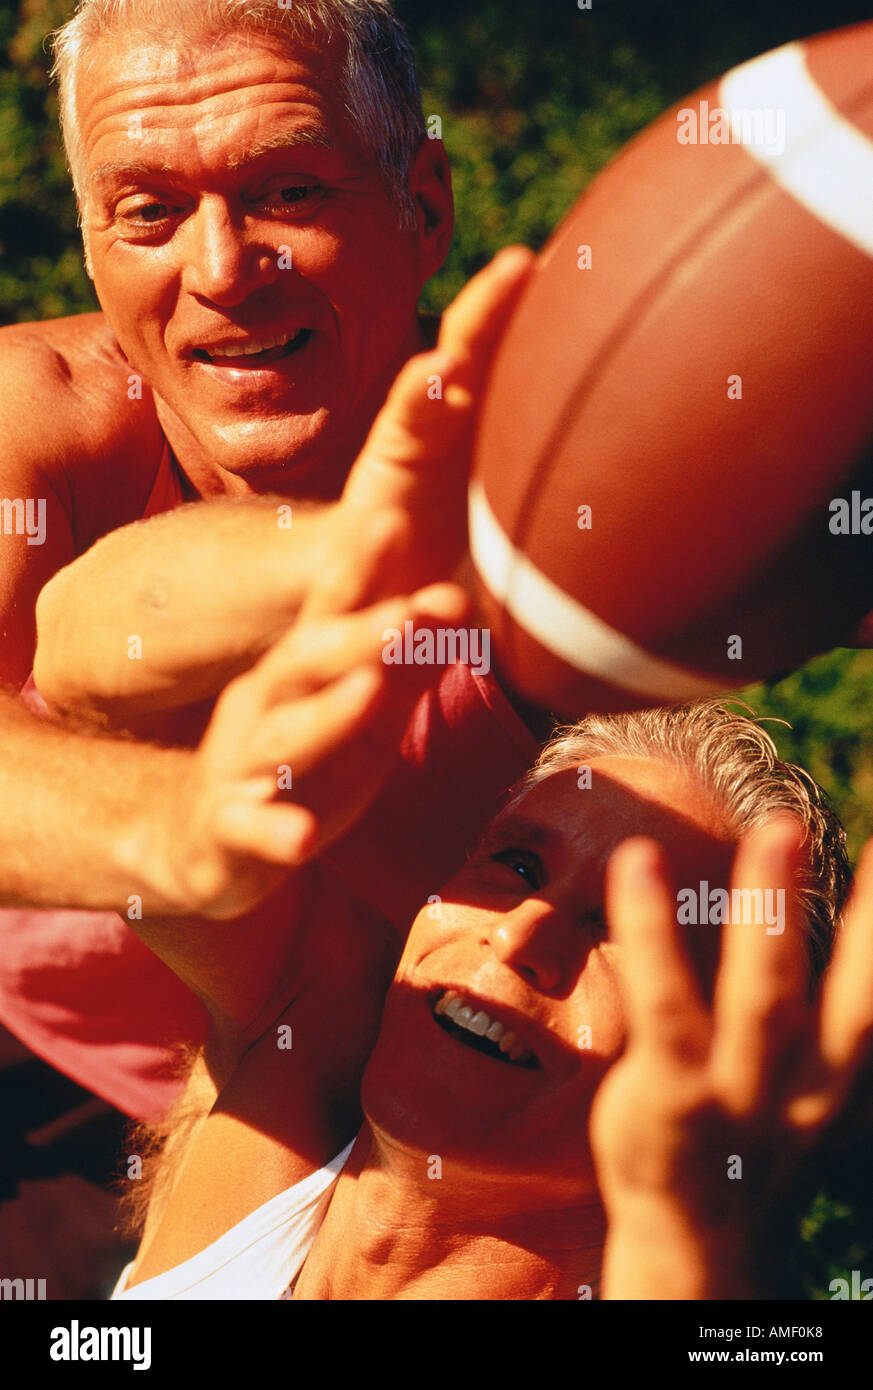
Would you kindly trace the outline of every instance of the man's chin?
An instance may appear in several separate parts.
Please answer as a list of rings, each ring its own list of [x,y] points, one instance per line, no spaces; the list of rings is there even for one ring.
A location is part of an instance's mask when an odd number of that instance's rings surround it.
[[[579,1201],[593,1185],[593,1165],[587,1135],[593,1088],[585,1084],[561,1086],[555,1094],[548,1087],[542,1096],[512,1095],[516,1079],[520,1088],[536,1090],[538,1073],[516,1069],[470,1052],[457,1073],[432,1065],[420,1039],[412,1040],[409,1030],[396,1034],[382,1033],[362,1078],[361,1105],[370,1127],[386,1147],[417,1156],[414,1166],[424,1171],[434,1156],[441,1158],[442,1169],[466,1173],[473,1187],[530,1180],[542,1184],[542,1194],[557,1193],[570,1204]]]
[[[248,491],[259,494],[273,493],[303,500],[329,501],[339,496],[346,480],[351,461],[331,446],[320,432],[311,437],[292,437],[286,445],[276,448],[272,441],[269,446],[260,447],[256,438],[242,445],[225,443],[212,451],[211,459],[213,466],[228,478],[237,479]]]
[[[425,1164],[435,1155],[455,1169],[467,1169],[481,1177],[495,1178],[517,1172],[521,1155],[516,1150],[513,1118],[495,1114],[484,1100],[481,1108],[461,1102],[450,1087],[435,1083],[432,1078],[422,1077],[415,1084],[408,1068],[390,1061],[383,1067],[379,1058],[373,1057],[364,1074],[361,1093],[362,1108],[372,1130],[384,1143],[407,1153],[418,1153]]]
[[[304,500],[329,501],[340,495],[357,449],[347,443],[335,414],[324,407],[304,416],[255,420],[234,420],[225,425],[188,418],[158,401],[158,413],[165,434],[181,466],[197,490],[204,495],[225,492],[274,493]]]

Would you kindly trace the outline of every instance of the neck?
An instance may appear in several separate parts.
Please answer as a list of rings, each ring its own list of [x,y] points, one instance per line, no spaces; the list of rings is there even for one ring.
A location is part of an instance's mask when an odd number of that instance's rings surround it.
[[[606,1216],[594,1189],[574,1205],[540,1190],[535,1179],[507,1178],[490,1183],[477,1174],[428,1179],[429,1160],[381,1143],[365,1126],[335,1191],[328,1213],[299,1279],[294,1297],[309,1300],[502,1300],[575,1299],[598,1295]],[[520,1193],[529,1205],[519,1210]]]

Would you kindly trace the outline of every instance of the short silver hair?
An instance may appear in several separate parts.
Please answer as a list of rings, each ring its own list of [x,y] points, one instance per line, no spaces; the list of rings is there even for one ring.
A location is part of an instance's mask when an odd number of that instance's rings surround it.
[[[80,208],[84,201],[82,150],[75,103],[76,80],[87,69],[89,48],[103,36],[128,32],[167,39],[170,34],[193,40],[240,32],[259,33],[288,48],[300,43],[321,43],[340,46],[342,97],[353,128],[374,157],[404,225],[414,225],[415,213],[408,186],[410,169],[425,132],[420,94],[406,30],[394,14],[389,0],[295,0],[285,9],[275,0],[80,0],[73,17],[52,35],[54,62],[52,74],[58,81],[60,122],[69,166]]]
[[[515,806],[532,786],[555,773],[590,763],[596,757],[609,756],[658,759],[685,769],[709,792],[737,839],[777,814],[789,814],[801,822],[805,832],[806,871],[798,895],[808,923],[808,957],[812,979],[818,979],[827,965],[851,883],[845,832],[821,788],[803,769],[780,759],[773,739],[758,723],[720,700],[704,700],[681,706],[610,715],[592,714],[575,724],[558,729],[522,782],[515,788],[508,806]]]

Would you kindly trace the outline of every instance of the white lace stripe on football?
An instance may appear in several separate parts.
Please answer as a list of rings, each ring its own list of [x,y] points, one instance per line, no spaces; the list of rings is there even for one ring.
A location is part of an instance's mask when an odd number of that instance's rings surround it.
[[[770,114],[773,124],[760,126],[771,135],[779,112],[784,122],[784,149],[769,149],[765,141],[743,139],[747,152],[767,169],[777,183],[812,214],[865,254],[873,257],[873,141],[839,113],[812,78],[806,64],[802,44],[792,43],[731,70],[721,80],[718,97],[721,108],[729,112],[735,141],[753,127],[754,113]]]
[[[619,633],[568,595],[514,548],[490,508],[481,484],[474,482],[470,488],[468,508],[471,556],[481,580],[511,618],[533,636],[540,645],[578,671],[637,695],[672,701],[718,694],[729,688],[729,682],[719,682],[657,658]]]

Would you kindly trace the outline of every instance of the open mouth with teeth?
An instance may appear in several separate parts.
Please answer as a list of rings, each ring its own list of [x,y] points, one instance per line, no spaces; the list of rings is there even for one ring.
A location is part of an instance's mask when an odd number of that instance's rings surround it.
[[[239,368],[252,368],[268,365],[292,354],[304,346],[312,336],[312,331],[304,327],[293,336],[285,334],[259,340],[226,344],[222,347],[214,347],[209,350],[196,348],[192,351],[195,360],[215,365]]]
[[[501,1021],[468,1002],[457,991],[450,989],[440,992],[432,1002],[432,1013],[437,1023],[461,1043],[496,1060],[524,1068],[537,1068],[540,1064],[534,1053]]]

